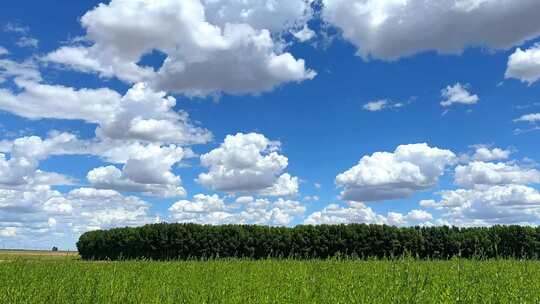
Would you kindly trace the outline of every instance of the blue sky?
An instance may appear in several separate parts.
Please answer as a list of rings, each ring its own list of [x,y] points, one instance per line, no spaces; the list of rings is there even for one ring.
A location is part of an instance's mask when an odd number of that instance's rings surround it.
[[[417,225],[487,226],[497,224],[537,225],[540,221],[538,126],[540,122],[540,15],[537,1],[509,2],[505,0],[444,0],[436,7],[419,0],[402,1],[394,0],[255,1],[164,1],[159,5],[150,1],[67,1],[39,2],[23,0],[4,3],[0,12],[0,154],[0,247],[47,248],[55,245],[71,249],[80,233],[94,229],[140,225],[153,222],[246,223],[281,225],[365,222],[400,226]]]

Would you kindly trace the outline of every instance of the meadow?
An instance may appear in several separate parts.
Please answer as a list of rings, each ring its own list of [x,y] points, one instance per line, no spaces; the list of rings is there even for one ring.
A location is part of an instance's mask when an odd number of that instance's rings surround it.
[[[540,261],[492,260],[479,261],[462,259],[423,261],[406,258],[395,260],[277,260],[271,259],[254,261],[249,260],[169,261],[83,261],[73,255],[56,256],[0,254],[0,303],[540,303]]]

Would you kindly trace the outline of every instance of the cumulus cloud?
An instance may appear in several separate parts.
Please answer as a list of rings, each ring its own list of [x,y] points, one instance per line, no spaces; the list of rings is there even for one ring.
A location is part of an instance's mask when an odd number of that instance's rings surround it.
[[[366,59],[371,57],[392,60],[427,51],[435,51],[445,54],[461,54],[466,47],[486,47],[494,49],[506,49],[530,39],[534,38],[540,34],[540,21],[536,13],[540,8],[540,3],[535,0],[514,1],[510,0],[445,0],[434,3],[423,0],[323,0],[322,16],[325,21],[341,29],[344,37],[358,48],[358,54]]]
[[[235,135],[228,135],[219,147],[200,157],[202,166],[210,168],[208,172],[202,173],[197,177],[197,182],[211,190],[235,193],[240,192],[258,193],[264,195],[282,196],[293,195],[298,192],[298,178],[283,172],[288,164],[288,159],[283,155],[279,154],[280,143],[270,140],[261,134],[255,133],[244,134],[239,133]]]
[[[342,207],[337,204],[331,204],[320,211],[316,211],[310,215],[304,220],[304,224],[312,225],[327,224],[363,223],[379,224],[383,224],[385,220],[383,216],[377,214],[370,208],[359,202],[349,202],[347,207]]]
[[[164,197],[185,196],[185,190],[181,185],[181,178],[173,173],[172,169],[186,158],[193,157],[193,153],[189,148],[185,148],[172,144],[168,145],[150,144],[131,141],[105,140],[80,140],[74,134],[53,132],[45,140],[35,136],[18,138],[12,141],[8,140],[0,141],[0,187],[18,187],[32,185],[64,185],[74,183],[70,178],[58,173],[42,171],[38,169],[40,161],[55,155],[92,155],[97,156],[108,162],[122,165],[122,170],[112,165],[99,167],[88,172],[87,179],[94,187],[102,189],[112,189],[120,191],[141,192],[148,195]]]
[[[287,225],[288,225],[305,212],[306,207],[297,201],[285,200],[281,198],[275,201],[261,198],[257,199],[250,196],[246,196],[238,197],[234,203],[226,203],[223,198],[216,195],[211,195],[199,194],[194,196],[192,200],[182,200],[175,203],[169,208],[170,215],[173,220],[179,222],[186,222],[206,224],[225,224],[229,223],[242,224]]]
[[[5,48],[1,46],[0,47],[0,56],[9,54],[9,51]]]
[[[347,202],[347,206],[344,207],[337,204],[331,204],[320,211],[317,211],[311,214],[304,220],[304,224],[312,225],[329,224],[346,224],[355,223],[378,224],[384,224],[396,226],[425,225],[429,224],[429,221],[433,219],[433,216],[425,210],[412,210],[405,215],[397,212],[389,212],[386,216],[378,214],[369,207],[360,202]]]
[[[420,144],[399,145],[393,153],[387,152],[377,152],[369,156],[363,156],[359,163],[336,177],[336,184],[343,189],[340,197],[345,200],[360,201],[377,201],[404,198],[411,196],[414,192],[429,189],[437,183],[439,178],[444,172],[445,167],[453,163],[456,157],[451,151],[437,148],[433,148],[424,143]]]
[[[440,194],[441,198],[439,201],[431,200],[425,200],[419,203],[424,207],[434,208],[443,212],[443,221],[449,224],[464,226],[483,226],[499,224],[538,224],[540,221],[540,194],[536,189],[522,185],[508,184],[510,185],[500,185],[470,189],[462,189],[443,191]]]
[[[509,57],[507,65],[507,69],[505,73],[505,78],[514,78],[530,84],[534,83],[540,79],[540,42],[528,49],[524,50],[517,48],[513,54]]]
[[[73,154],[80,149],[79,143],[73,134],[66,133],[58,133],[52,132],[49,137],[44,140],[36,136],[23,137],[10,141],[4,140],[0,142],[0,187],[23,187],[29,185],[65,185],[71,183],[71,179],[60,174],[38,170],[39,162],[47,158],[51,155]]]
[[[211,139],[211,133],[205,129],[192,125],[186,112],[174,112],[176,100],[162,92],[156,92],[143,83],[136,83],[123,97],[115,91],[106,88],[96,89],[76,89],[64,86],[43,84],[33,81],[22,79],[14,79],[21,92],[14,93],[6,89],[0,89],[0,109],[25,117],[33,119],[46,118],[77,120],[81,120],[99,125],[96,131],[98,136],[116,139],[128,139],[155,142],[166,142],[184,144],[205,143]]]
[[[465,165],[460,165],[455,168],[455,183],[461,186],[468,187],[473,187],[479,185],[493,185],[516,184],[525,184],[540,183],[540,171],[533,169],[523,168],[517,165],[499,162],[500,163],[493,163],[478,161],[474,161]]]
[[[90,188],[78,188],[64,194],[52,189],[48,186],[38,186],[30,189],[20,190],[8,190],[0,189],[0,228],[5,227],[17,235],[16,243],[12,243],[4,238],[5,244],[33,244],[30,246],[49,246],[52,242],[66,241],[70,243],[74,242],[81,233],[90,230],[129,226],[136,226],[153,222],[154,218],[149,213],[150,205],[136,197],[130,196],[124,196],[113,190],[101,190]]]
[[[306,20],[311,13],[308,2],[302,0],[284,1],[229,1],[171,0],[156,2],[141,0],[114,0],[107,4],[101,4],[81,17],[82,26],[87,30],[86,39],[92,42],[91,46],[65,46],[45,56],[45,60],[67,65],[84,72],[93,71],[105,77],[115,76],[129,83],[145,81],[160,89],[190,95],[205,95],[223,92],[233,94],[256,93],[269,90],[278,85],[288,82],[298,82],[313,78],[317,73],[306,68],[304,60],[294,58],[291,53],[283,51],[284,45],[271,37],[272,31],[279,32]],[[155,50],[165,54],[166,58],[158,70],[137,64],[141,58]]]
[[[465,105],[475,104],[479,101],[479,97],[475,94],[471,94],[468,90],[468,85],[463,85],[460,83],[456,83],[456,84],[448,86],[441,91],[441,95],[444,99],[440,104],[445,107],[450,106],[454,104],[467,104]]]
[[[130,154],[124,162],[124,166],[121,170],[114,166],[107,166],[96,168],[87,173],[87,180],[96,188],[112,189],[120,191],[128,191],[141,192],[146,194],[164,197],[185,196],[187,191],[181,186],[181,178],[171,171],[173,166],[182,161],[186,153],[182,148],[174,145],[166,146],[162,146],[150,144],[146,146],[138,145],[136,151],[130,151]]]
[[[484,146],[477,146],[473,155],[472,154],[472,159],[478,161],[484,161],[503,160],[508,159],[512,151],[507,149],[495,148],[491,148]]]

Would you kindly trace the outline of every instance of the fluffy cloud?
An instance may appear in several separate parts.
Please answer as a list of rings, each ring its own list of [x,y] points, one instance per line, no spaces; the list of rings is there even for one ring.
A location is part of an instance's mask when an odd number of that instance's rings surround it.
[[[441,95],[444,99],[440,104],[445,107],[450,106],[454,104],[467,104],[465,105],[476,104],[480,98],[476,95],[472,95],[468,90],[468,86],[460,84],[461,83],[457,83],[452,86],[448,85],[445,89],[441,90]]]
[[[494,148],[491,149],[485,146],[477,146],[475,151],[473,155],[472,154],[472,159],[478,161],[486,161],[501,160],[508,159],[512,151],[506,149]]]
[[[377,152],[370,156],[365,156],[352,168],[336,176],[336,184],[344,189],[341,193],[342,199],[356,201],[375,201],[404,198],[411,196],[414,192],[429,189],[437,183],[439,178],[444,172],[445,167],[453,163],[456,157],[452,151],[429,147],[426,143],[419,144],[399,145],[393,153],[387,152]]]
[[[461,186],[468,187],[473,187],[477,185],[493,185],[516,184],[523,184],[540,183],[540,170],[523,168],[515,165],[500,162],[498,163],[491,163],[478,161],[474,161],[466,165],[460,165],[455,168],[455,183]]]
[[[388,100],[384,99],[382,100],[378,100],[366,103],[363,107],[364,110],[374,112],[381,111],[385,109],[394,108],[399,108],[403,106],[403,103],[399,102],[392,102]]]
[[[223,199],[216,195],[209,195],[199,194],[194,196],[192,200],[182,200],[175,203],[169,208],[170,215],[174,221],[207,224],[223,224],[227,223],[244,224],[279,225],[287,225],[291,224],[293,220],[304,213],[307,208],[297,201],[279,199],[273,202],[267,199],[256,199],[250,196],[238,197],[234,203],[226,203]]]
[[[124,165],[122,171],[114,166],[108,166],[96,168],[87,173],[87,180],[96,188],[112,189],[120,191],[129,191],[142,192],[146,194],[165,197],[185,196],[186,192],[181,186],[181,178],[170,171],[172,167],[184,159],[186,152],[182,148],[174,145],[166,146],[162,146],[150,144],[145,146],[137,145],[137,149],[130,151],[129,155],[126,160],[121,160]]]
[[[275,0],[271,1],[263,0],[203,0],[202,3],[204,5],[206,18],[211,23],[222,27],[228,23],[242,24],[243,23],[248,24],[257,29],[268,29],[272,31],[279,32],[294,25],[305,23],[312,15],[312,11],[310,5],[311,1],[299,0]]]
[[[5,48],[1,46],[0,47],[0,56],[9,54],[9,51]]]
[[[510,0],[447,0],[439,1],[435,4],[430,1],[420,0],[323,0],[324,7],[322,13],[323,19],[341,29],[344,37],[358,47],[358,54],[365,58],[371,57],[391,60],[431,50],[446,54],[460,54],[466,47],[487,47],[495,49],[505,49],[540,35],[540,21],[536,13],[540,8],[540,3],[535,0],[514,1]]]
[[[310,215],[305,219],[304,224],[312,225],[325,224],[334,224],[357,223],[365,223],[382,224],[386,221],[384,217],[375,213],[372,209],[359,202],[349,202],[347,207],[342,207],[337,204],[331,204],[324,208],[323,210],[315,212]]]
[[[45,140],[35,136],[18,138],[12,141],[6,140],[0,142],[0,187],[11,188],[32,185],[53,185],[72,184],[71,178],[52,172],[45,172],[38,169],[40,161],[44,160],[53,155],[95,155],[106,161],[122,165],[122,170],[110,165],[96,168],[87,173],[87,179],[94,187],[104,189],[112,189],[120,191],[139,192],[149,195],[165,197],[184,196],[185,191],[181,184],[181,178],[172,172],[173,167],[186,158],[193,156],[193,152],[188,148],[184,148],[174,145],[147,144],[130,141],[106,140],[101,141],[91,140],[80,140],[72,134],[53,132]]]
[[[77,153],[80,148],[79,143],[73,134],[63,133],[51,133],[49,137],[44,140],[38,137],[34,136],[18,138],[13,141],[0,141],[0,173],[0,187],[15,187],[40,184],[43,185],[70,184],[71,180],[67,177],[56,173],[46,172],[38,170],[39,162],[47,158],[51,155],[72,154]]]
[[[17,235],[16,239],[3,239],[8,244],[31,244],[31,246],[48,246],[55,242],[62,242],[73,243],[81,233],[89,230],[128,226],[135,226],[147,223],[153,222],[154,218],[149,215],[150,205],[133,196],[124,196],[113,190],[99,190],[91,188],[78,188],[64,194],[51,189],[47,186],[38,186],[31,189],[21,190],[0,190],[0,229]],[[0,238],[6,237],[5,232]]]
[[[69,46],[63,47],[45,56],[45,60],[67,65],[84,72],[93,71],[105,77],[115,76],[127,82],[147,81],[161,89],[191,95],[205,95],[224,92],[233,94],[256,93],[269,90],[282,83],[312,79],[316,72],[306,69],[304,60],[295,58],[289,53],[283,51],[284,45],[272,39],[271,31],[280,31],[306,19],[311,13],[308,3],[302,0],[286,1],[232,1],[169,0],[160,2],[141,0],[114,0],[107,4],[102,4],[85,14],[80,21],[87,32],[86,39],[94,43],[90,46]],[[139,65],[139,59],[155,50],[167,55],[159,70]]]
[[[15,82],[22,92],[16,94],[6,89],[0,89],[0,109],[25,117],[34,119],[45,118],[80,120],[99,125],[96,131],[98,136],[116,139],[126,139],[184,144],[203,143],[208,142],[211,138],[210,132],[191,124],[186,113],[174,111],[175,99],[162,92],[155,92],[142,83],[136,84],[123,96],[112,90],[104,88],[100,89],[77,89],[56,85],[49,85],[17,78]]]
[[[9,59],[0,59],[0,85],[8,79],[19,78],[28,80],[41,81],[41,75],[38,70],[36,64],[31,60],[21,62],[17,62]],[[2,94],[1,90],[0,94]]]
[[[421,206],[435,208],[444,212],[443,219],[444,223],[465,226],[470,226],[504,224],[538,224],[540,221],[540,193],[535,189],[527,186],[511,184],[509,185],[495,186],[470,189],[462,189],[440,192],[441,198],[439,201],[429,200],[421,201]]]
[[[534,46],[528,49],[524,50],[517,48],[513,54],[509,57],[507,65],[507,69],[505,75],[506,78],[515,78],[527,83],[531,84],[536,81],[540,79],[540,44],[535,44]]]
[[[219,147],[200,157],[202,166],[209,167],[209,171],[198,176],[197,182],[211,190],[235,193],[240,192],[247,192],[278,196],[295,195],[298,191],[298,179],[284,172],[288,164],[288,158],[278,153],[281,143],[271,141],[262,134],[254,133],[245,134],[239,133],[235,135],[228,135]]]
[[[425,225],[430,224],[429,221],[433,219],[433,216],[429,213],[423,210],[413,210],[406,214],[390,212],[385,216],[378,214],[369,207],[360,202],[347,202],[347,206],[343,207],[337,204],[331,204],[320,211],[316,211],[310,215],[304,220],[304,224],[312,225],[329,224],[344,224],[355,223],[378,224],[384,224],[396,226]]]

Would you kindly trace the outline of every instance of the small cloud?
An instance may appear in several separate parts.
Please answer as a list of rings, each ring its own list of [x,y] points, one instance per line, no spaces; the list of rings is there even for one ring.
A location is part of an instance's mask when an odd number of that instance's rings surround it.
[[[320,198],[318,196],[314,195],[312,196],[305,196],[303,200],[307,202],[314,202],[319,201]]]
[[[517,79],[530,85],[540,79],[540,43],[536,43],[536,44],[528,49],[524,50],[517,48],[513,54],[508,58],[507,67],[505,74],[506,79],[512,78]]]
[[[320,183],[316,182],[315,181],[314,186],[316,189],[320,189],[322,186]]]
[[[316,33],[307,26],[307,23],[300,31],[292,33],[294,37],[298,39],[300,42],[304,42],[310,40],[315,37]]]
[[[39,41],[36,39],[28,36],[24,36],[20,38],[19,39],[15,44],[20,47],[22,48],[26,47],[31,48],[37,48],[39,44]]]
[[[9,51],[5,48],[0,46],[0,56],[9,54]]]
[[[402,102],[393,102],[389,100],[385,99],[381,99],[381,100],[372,101],[365,104],[364,103],[363,109],[367,111],[374,112],[381,111],[387,109],[396,108],[400,108],[406,105]]]
[[[535,123],[540,121],[540,113],[532,113],[530,114],[522,115],[521,117],[513,120],[515,122],[524,122]]]
[[[9,22],[8,22],[2,28],[4,32],[8,32],[20,34],[26,34],[29,32],[29,28],[25,26],[23,26],[17,23]]]
[[[476,104],[479,100],[479,96],[471,94],[468,90],[470,85],[463,85],[458,82],[452,86],[450,85],[445,88],[441,91],[441,95],[444,99],[440,104],[444,107],[450,106],[454,104],[463,104],[467,105]]]

